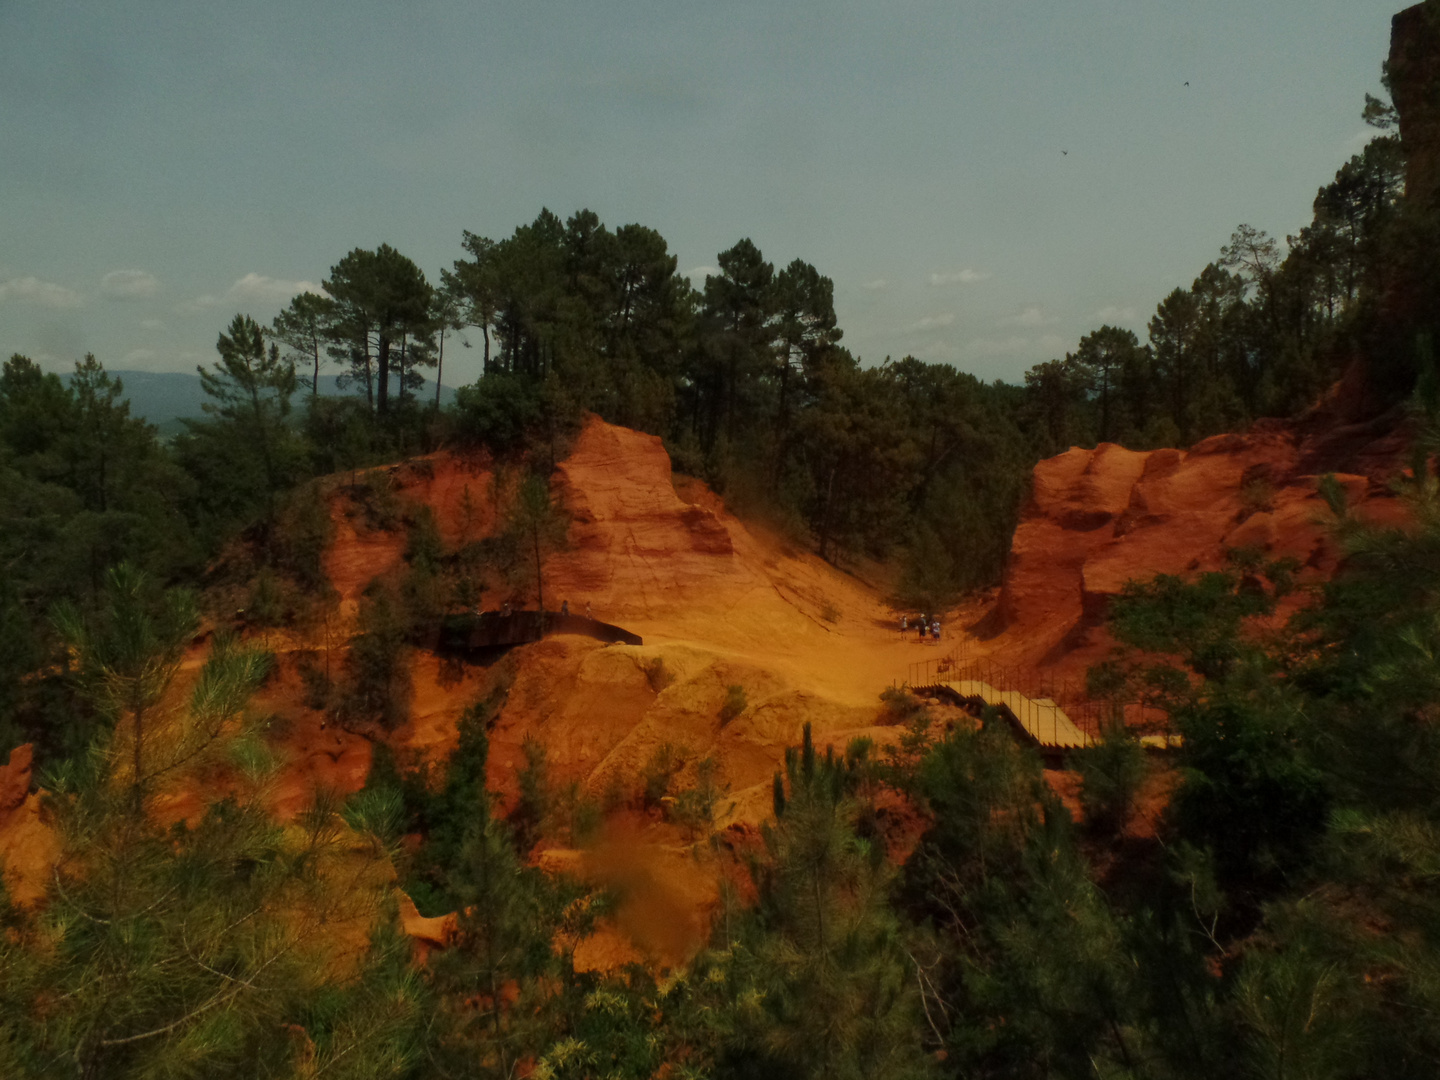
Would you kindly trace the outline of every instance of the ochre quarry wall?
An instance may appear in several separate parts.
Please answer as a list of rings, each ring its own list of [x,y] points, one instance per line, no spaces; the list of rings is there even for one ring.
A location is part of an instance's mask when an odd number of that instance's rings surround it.
[[[722,820],[756,822],[769,813],[769,778],[809,721],[819,741],[843,746],[857,734],[887,739],[894,730],[876,730],[879,691],[902,677],[914,643],[900,643],[881,595],[866,584],[739,522],[701,485],[686,485],[687,499],[678,495],[660,439],[591,419],[554,475],[553,494],[570,515],[568,546],[548,559],[545,569],[546,598],[641,634],[645,646],[607,645],[561,634],[515,652],[516,682],[492,733],[491,784],[501,794],[512,793],[525,737],[543,740],[553,769],[597,797],[633,792],[648,760],[668,742],[688,761],[676,784],[684,787],[702,759],[713,758],[728,794],[721,802]],[[720,714],[732,685],[742,689],[747,707],[726,722]]]
[[[1113,644],[1102,624],[1110,601],[1130,580],[1145,580],[1159,573],[1185,575],[1226,567],[1228,549],[1257,548],[1269,558],[1294,557],[1302,564],[1301,583],[1323,580],[1333,572],[1339,555],[1326,527],[1329,514],[1317,488],[1320,474],[1334,472],[1361,518],[1402,521],[1405,513],[1389,482],[1398,467],[1403,438],[1384,429],[1395,426],[1393,417],[1386,423],[1343,428],[1323,427],[1310,436],[1302,425],[1261,425],[1255,433],[1217,435],[1187,450],[1165,449],[1137,453],[1109,443],[1090,449],[1075,448],[1035,466],[1032,494],[1021,515],[997,604],[975,627],[990,655],[1061,678],[1082,678],[1086,667],[1105,657]]]

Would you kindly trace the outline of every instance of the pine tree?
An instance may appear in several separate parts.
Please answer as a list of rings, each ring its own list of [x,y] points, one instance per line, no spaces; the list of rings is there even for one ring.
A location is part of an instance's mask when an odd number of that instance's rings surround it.
[[[324,797],[287,827],[273,823],[263,798],[270,760],[246,701],[267,673],[268,658],[222,640],[214,646],[187,697],[174,683],[194,622],[185,598],[151,597],[141,576],[122,566],[108,580],[106,608],[94,623],[63,616],[85,693],[114,725],[87,757],[56,773],[52,805],[64,845],[46,915],[49,942],[38,952],[40,992],[22,1019],[28,1065],[43,1076],[60,1071],[84,1077],[195,1075],[244,1077],[277,1073],[307,1054],[347,1058],[372,1036],[320,1019],[305,1027],[315,1005],[364,968],[367,938],[382,917],[380,900],[387,888],[384,862],[354,857],[349,831]],[[408,1008],[404,988],[361,979],[352,992],[351,1012],[365,999],[403,1027]],[[341,1075],[394,1075],[396,1070],[376,1070],[373,1044],[370,1066],[335,1070]]]

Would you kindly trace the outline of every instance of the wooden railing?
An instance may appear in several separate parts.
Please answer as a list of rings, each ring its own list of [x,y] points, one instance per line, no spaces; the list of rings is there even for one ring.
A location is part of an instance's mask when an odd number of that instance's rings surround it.
[[[1007,664],[993,657],[969,657],[963,644],[947,654],[910,663],[907,685],[917,689],[968,681],[985,683],[999,691],[1015,691],[1040,707],[1018,706],[1035,713],[1033,720],[1038,727],[1047,723],[1044,706],[1048,703],[1058,705],[1074,726],[1090,740],[1098,739],[1108,724],[1118,721],[1138,730],[1161,732],[1168,730],[1168,714],[1163,710],[1135,699],[1116,697],[1091,697],[1083,679],[1058,679],[1050,672],[1026,666]]]

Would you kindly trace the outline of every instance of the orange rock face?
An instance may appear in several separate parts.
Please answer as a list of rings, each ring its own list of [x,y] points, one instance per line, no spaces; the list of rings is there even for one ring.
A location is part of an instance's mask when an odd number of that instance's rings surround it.
[[[13,902],[23,906],[37,902],[45,893],[51,870],[59,856],[59,839],[43,815],[40,792],[30,792],[33,746],[26,744],[12,750],[7,764],[0,767],[0,867],[3,871],[5,886]]]
[[[1276,426],[1245,435],[1223,434],[1202,441],[1187,451],[1167,449],[1136,453],[1108,443],[1091,450],[1076,448],[1036,465],[1032,495],[1019,522],[990,631],[999,631],[981,651],[1052,676],[1081,678],[1087,666],[1106,656],[1112,644],[1102,625],[1109,602],[1128,582],[1165,574],[1183,575],[1224,568],[1229,550],[1251,548],[1270,558],[1293,557],[1302,565],[1301,580],[1315,582],[1333,573],[1339,555],[1324,523],[1330,515],[1318,491],[1319,473],[1333,471],[1360,517],[1399,522],[1405,511],[1387,483],[1397,467],[1400,441],[1396,436],[1352,431],[1348,443],[1332,429],[1322,438],[1307,438],[1293,426]]]

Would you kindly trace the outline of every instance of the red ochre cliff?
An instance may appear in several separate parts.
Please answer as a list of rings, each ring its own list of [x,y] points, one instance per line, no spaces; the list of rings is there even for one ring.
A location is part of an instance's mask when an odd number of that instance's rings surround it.
[[[998,598],[975,624],[976,651],[1055,679],[1082,679],[1087,666],[1105,658],[1113,644],[1102,624],[1109,602],[1128,582],[1165,574],[1185,575],[1224,568],[1230,549],[1257,549],[1268,558],[1293,557],[1301,564],[1300,582],[1315,583],[1332,575],[1340,555],[1326,527],[1330,515],[1317,489],[1320,475],[1334,473],[1359,517],[1384,521],[1402,521],[1405,511],[1388,484],[1398,468],[1404,440],[1394,432],[1396,416],[1352,425],[1261,424],[1251,433],[1217,435],[1184,450],[1131,451],[1113,444],[1073,449],[1036,465],[1032,493],[1022,513]]]
[[[899,736],[878,704],[881,690],[906,678],[908,663],[939,654],[897,634],[896,615],[878,589],[735,519],[703,485],[674,479],[660,439],[591,419],[554,475],[551,493],[570,515],[568,545],[545,562],[546,597],[641,634],[644,646],[605,645],[585,637],[558,635],[511,651],[512,689],[490,728],[489,784],[503,810],[514,800],[527,737],[544,743],[552,778],[598,801],[636,806],[646,763],[667,743],[684,759],[676,787],[692,785],[702,760],[713,759],[720,796],[716,824],[737,845],[754,844],[754,827],[770,814],[770,778],[809,721],[821,747],[866,735],[883,746]],[[1000,592],[948,617],[946,647],[1063,677],[1076,677],[1111,648],[1102,623],[1107,600],[1132,578],[1219,568],[1229,547],[1253,547],[1299,559],[1311,581],[1332,573],[1337,555],[1326,535],[1315,478],[1334,470],[1363,515],[1394,519],[1402,512],[1387,486],[1400,446],[1385,424],[1346,427],[1316,422],[1211,438],[1188,450],[1073,449],[1038,465]],[[420,648],[413,653],[410,720],[393,732],[346,730],[305,705],[298,661],[326,653],[338,672],[362,592],[373,579],[403,573],[404,531],[370,527],[345,489],[350,477],[337,478],[329,498],[336,536],[324,562],[341,600],[331,624],[304,634],[272,634],[260,642],[277,653],[278,670],[254,704],[275,716],[272,741],[282,765],[269,794],[276,817],[286,820],[308,805],[318,787],[350,793],[364,785],[374,739],[385,738],[404,765],[442,762],[454,746],[460,713],[490,687],[498,669],[452,663]],[[552,847],[536,854],[542,865],[624,885],[633,899],[610,928],[576,946],[579,966],[610,966],[644,955],[672,963],[700,944],[724,866],[656,816],[621,809],[588,853]],[[429,505],[447,544],[493,535],[505,509],[487,459],[446,452],[375,472],[399,503]],[[40,899],[57,851],[22,748],[0,772],[0,854],[17,900]],[[443,942],[447,925],[403,907],[407,927],[425,949]],[[492,583],[484,606],[534,604],[531,595]],[[166,807],[167,816],[188,817],[204,804],[196,791]],[[744,689],[745,709],[726,722],[720,712],[733,686]]]

